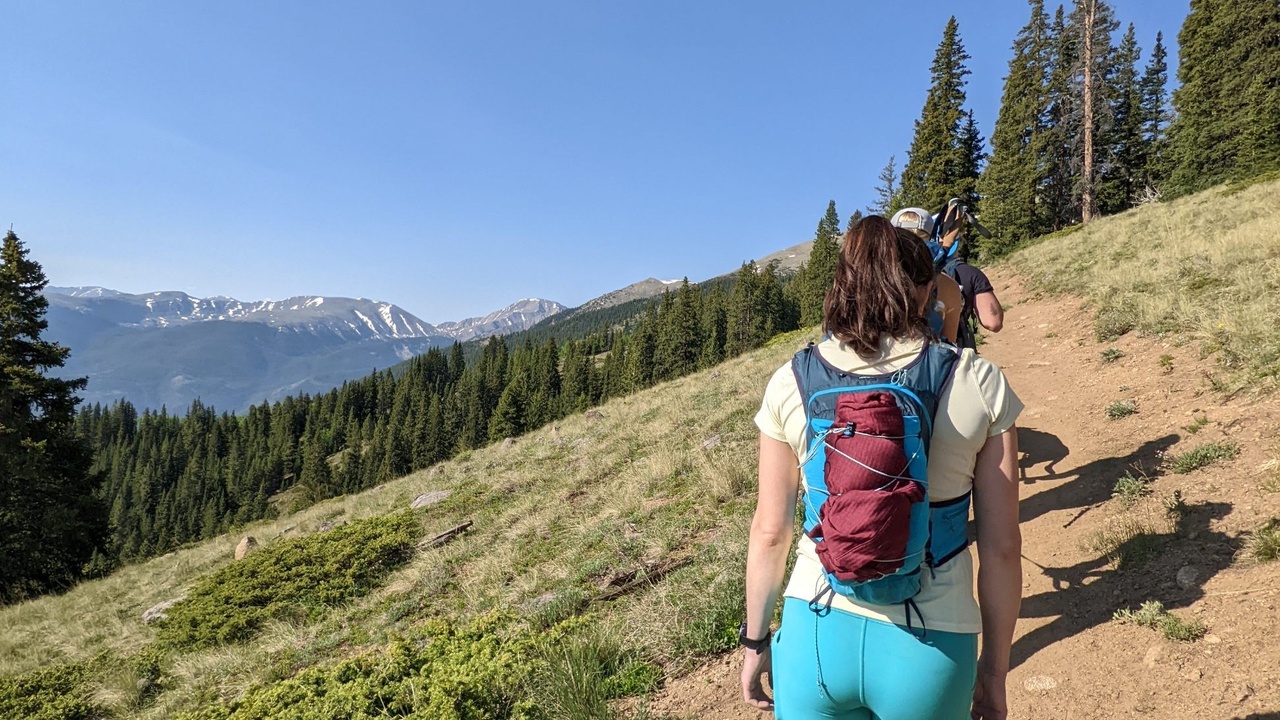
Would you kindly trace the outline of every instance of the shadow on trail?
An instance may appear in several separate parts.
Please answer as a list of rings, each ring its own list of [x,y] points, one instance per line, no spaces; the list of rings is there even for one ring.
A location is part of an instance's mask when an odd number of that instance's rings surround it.
[[[1127,472],[1146,472],[1154,470],[1160,463],[1163,453],[1179,441],[1180,436],[1173,433],[1148,441],[1129,455],[1097,460],[1063,473],[1052,472],[1048,475],[1023,478],[1028,483],[1040,480],[1057,480],[1074,479],[1027,497],[1020,502],[1020,521],[1026,523],[1048,512],[1074,508],[1084,508],[1062,526],[1070,526],[1089,509],[1111,498],[1116,481]],[[1033,447],[1053,448],[1053,443],[1066,449],[1056,437],[1033,429],[1028,435]],[[1019,428],[1020,451],[1023,438],[1023,429]]]
[[[1059,477],[1055,464],[1069,456],[1069,449],[1056,435],[1020,425],[1017,429],[1019,451],[1021,455],[1019,462],[1019,474],[1022,482],[1033,483],[1038,480],[1053,479]],[[1044,475],[1028,476],[1028,469],[1045,463]]]
[[[1237,718],[1235,720],[1280,720],[1280,712],[1265,712],[1261,713],[1255,713]]]
[[[1038,566],[1052,579],[1054,589],[1022,600],[1020,618],[1056,617],[1052,621],[1015,640],[1011,655],[1011,666],[1017,667],[1044,648],[1095,626],[1110,622],[1115,611],[1124,608],[1136,609],[1143,601],[1158,600],[1167,608],[1184,607],[1204,596],[1203,584],[1230,564],[1240,543],[1224,533],[1210,531],[1210,522],[1228,515],[1232,505],[1212,502],[1187,507],[1177,529],[1171,533],[1137,535],[1120,546],[1114,555],[1124,558],[1115,567],[1107,555],[1064,568]],[[1196,568],[1196,577],[1190,587],[1184,589],[1173,581],[1183,564]]]

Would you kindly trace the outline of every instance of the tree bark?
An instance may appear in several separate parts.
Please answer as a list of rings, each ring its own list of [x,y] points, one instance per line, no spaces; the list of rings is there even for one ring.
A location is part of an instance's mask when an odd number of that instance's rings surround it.
[[[1083,223],[1089,223],[1096,213],[1096,201],[1094,195],[1094,117],[1093,104],[1094,34],[1096,7],[1096,0],[1081,0],[1084,4],[1083,23],[1083,154],[1083,175],[1081,183],[1081,214]]]

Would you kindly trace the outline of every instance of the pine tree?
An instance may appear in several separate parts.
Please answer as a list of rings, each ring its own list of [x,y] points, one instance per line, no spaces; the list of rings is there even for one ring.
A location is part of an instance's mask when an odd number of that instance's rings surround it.
[[[895,204],[901,193],[898,184],[898,177],[896,167],[896,156],[891,155],[888,161],[877,177],[881,184],[875,187],[876,197],[876,202],[867,208],[868,214],[877,215],[887,217],[896,211]]]
[[[86,379],[59,379],[45,376],[47,370],[63,366],[70,350],[40,337],[47,328],[47,301],[42,294],[48,279],[17,236],[9,230],[0,247],[0,602],[8,602],[67,587],[79,579],[95,554],[106,552],[108,507],[96,497],[100,478],[90,472],[92,460],[88,444],[75,435],[75,392],[85,387]]]
[[[958,191],[955,196],[960,199],[976,214],[980,209],[980,195],[978,189],[978,181],[987,155],[985,151],[985,140],[982,136],[976,122],[972,108],[966,114],[966,118],[961,130],[960,144],[962,163],[958,178]]]
[[[717,286],[710,292],[703,305],[702,331],[704,340],[699,359],[699,367],[706,368],[719,364],[725,357],[727,326],[727,302],[722,288]]]
[[[1156,194],[1163,186],[1168,174],[1167,147],[1167,130],[1170,119],[1167,86],[1167,52],[1164,46],[1162,34],[1158,32],[1149,60],[1140,82],[1140,123],[1143,135],[1143,166],[1138,185],[1138,192],[1144,194]]]
[[[902,203],[931,209],[944,205],[949,199],[963,195],[967,189],[972,191],[972,179],[967,177],[967,162],[963,145],[963,131],[966,76],[970,73],[964,64],[969,58],[959,37],[958,24],[953,15],[947,23],[931,69],[931,86],[919,120],[915,123],[915,133],[901,180],[900,195]]]
[[[1083,134],[1077,94],[1074,89],[1073,76],[1078,54],[1074,28],[1069,27],[1062,6],[1058,6],[1048,36],[1048,70],[1046,90],[1046,129],[1041,138],[1045,168],[1043,188],[1045,215],[1045,230],[1054,231],[1078,223],[1080,218],[1076,182],[1076,159],[1080,150],[1079,141]]]
[[[848,218],[845,230],[847,234],[863,217],[863,213],[860,211],[855,209]],[[890,188],[891,192],[892,188]]]
[[[993,151],[980,179],[979,188],[984,198],[982,220],[994,237],[982,241],[981,252],[985,255],[998,256],[1011,250],[1024,241],[1043,233],[1046,227],[1041,197],[1048,167],[1046,156],[1045,119],[1048,109],[1049,20],[1041,0],[1030,0],[1031,17],[1015,38],[999,112],[991,140]]]
[[[1175,193],[1191,192],[1228,180],[1245,178],[1280,167],[1280,41],[1280,5],[1274,0],[1191,0],[1190,9],[1179,34],[1179,78],[1182,85],[1172,94],[1176,117],[1170,128],[1171,190]]]
[[[1137,67],[1142,52],[1137,44],[1135,28],[1130,24],[1115,53],[1109,73],[1111,129],[1108,138],[1107,161],[1099,177],[1098,190],[1098,211],[1105,215],[1119,212],[1131,206],[1137,194],[1145,166],[1146,145],[1143,138],[1142,96]]]
[[[823,313],[823,301],[834,280],[839,250],[839,239],[840,227],[834,199],[829,204],[825,215],[819,222],[808,261],[804,265],[794,281],[799,312],[799,322],[805,326],[821,324]]]

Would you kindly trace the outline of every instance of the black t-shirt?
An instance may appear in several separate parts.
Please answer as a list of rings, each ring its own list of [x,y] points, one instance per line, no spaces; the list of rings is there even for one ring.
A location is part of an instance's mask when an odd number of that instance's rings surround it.
[[[976,317],[976,296],[983,293],[994,291],[993,287],[985,274],[980,270],[962,261],[954,267],[953,276],[961,288],[964,303],[962,315],[963,320],[972,317]]]

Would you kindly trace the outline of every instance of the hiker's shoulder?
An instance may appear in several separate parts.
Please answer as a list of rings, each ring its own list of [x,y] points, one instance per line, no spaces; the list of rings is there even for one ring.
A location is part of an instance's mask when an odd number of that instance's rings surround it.
[[[955,373],[958,377],[970,380],[981,387],[985,387],[995,384],[1005,385],[1007,381],[1001,368],[995,363],[979,355],[971,348],[957,349],[958,357],[956,364]]]

